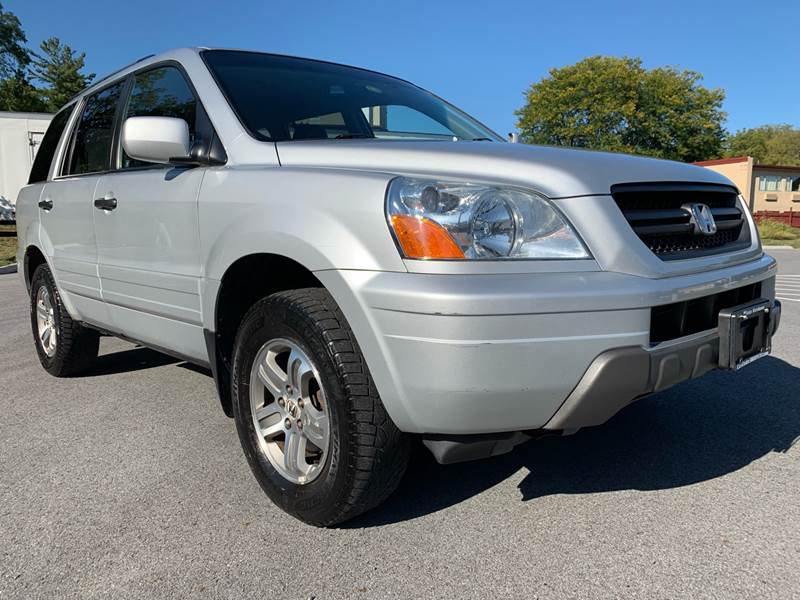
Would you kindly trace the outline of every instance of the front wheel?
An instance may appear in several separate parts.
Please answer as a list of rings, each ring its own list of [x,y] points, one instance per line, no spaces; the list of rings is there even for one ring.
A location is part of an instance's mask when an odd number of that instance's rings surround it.
[[[394,491],[407,465],[410,441],[399,431],[386,413],[352,332],[333,298],[323,289],[309,288],[273,294],[254,305],[244,318],[235,340],[233,374],[234,415],[241,443],[253,473],[269,497],[285,511],[310,524],[327,527],[347,520],[377,505]]]

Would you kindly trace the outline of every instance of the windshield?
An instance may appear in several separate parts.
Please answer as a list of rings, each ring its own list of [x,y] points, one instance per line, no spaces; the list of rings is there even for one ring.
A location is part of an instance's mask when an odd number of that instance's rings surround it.
[[[312,60],[259,53],[224,50],[203,51],[203,57],[231,105],[244,125],[255,138],[268,141],[369,138],[426,140],[480,140],[503,141],[495,133],[437,97],[413,85],[398,79],[361,69]]]

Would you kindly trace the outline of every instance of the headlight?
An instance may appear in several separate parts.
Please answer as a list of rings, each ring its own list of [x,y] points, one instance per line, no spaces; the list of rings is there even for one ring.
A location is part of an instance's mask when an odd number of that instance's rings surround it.
[[[405,258],[422,259],[573,259],[590,258],[589,253],[572,228],[548,200],[536,193],[516,188],[464,183],[458,183],[398,177],[391,181],[387,193],[387,219]]]

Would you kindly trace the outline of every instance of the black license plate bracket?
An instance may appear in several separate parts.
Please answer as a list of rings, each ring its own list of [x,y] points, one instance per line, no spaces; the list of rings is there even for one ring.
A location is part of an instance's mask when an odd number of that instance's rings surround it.
[[[737,370],[769,354],[771,350],[772,324],[772,301],[764,299],[760,299],[719,311],[719,366],[724,369]]]

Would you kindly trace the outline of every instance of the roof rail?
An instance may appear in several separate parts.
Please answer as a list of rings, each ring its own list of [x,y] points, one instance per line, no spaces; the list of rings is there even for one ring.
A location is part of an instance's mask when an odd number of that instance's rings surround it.
[[[143,61],[153,57],[156,54],[150,54],[136,60],[129,64],[122,67],[99,79],[95,81],[88,87],[92,87],[98,84],[131,67]]]
[[[117,74],[137,64],[155,56],[155,54],[149,54],[138,59],[108,74],[107,75],[92,82],[67,102],[67,104],[82,94],[88,89],[97,85],[111,78]]]

